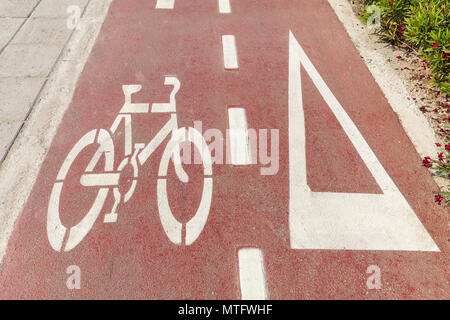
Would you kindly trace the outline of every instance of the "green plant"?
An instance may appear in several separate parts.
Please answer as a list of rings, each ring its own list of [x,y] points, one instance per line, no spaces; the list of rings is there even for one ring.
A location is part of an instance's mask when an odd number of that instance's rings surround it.
[[[408,14],[404,22],[406,23],[407,28],[405,32],[405,39],[414,46],[418,48],[426,47],[430,45],[431,35],[444,30],[448,27],[448,15],[444,13],[445,9],[445,5],[438,3],[441,1],[427,2],[420,1],[414,5],[410,5]],[[444,11],[441,9],[444,8]]]
[[[418,0],[364,0],[363,2],[366,6],[365,10],[360,16],[363,21],[367,21],[372,15],[373,11],[368,9],[373,5],[378,6],[380,14],[380,20],[381,28],[377,31],[384,39],[394,44],[398,44],[405,43],[409,46],[415,48],[426,62],[433,76],[433,80],[434,84],[440,86],[445,93],[450,94],[450,1],[446,0],[432,0],[428,1]]]
[[[434,82],[442,87],[445,91],[449,92],[448,88],[450,81],[450,39],[449,20],[450,3],[447,1],[434,0],[429,2],[417,1],[410,8],[410,12],[408,16],[405,20],[406,30],[404,34],[406,41],[420,50],[432,73]]]

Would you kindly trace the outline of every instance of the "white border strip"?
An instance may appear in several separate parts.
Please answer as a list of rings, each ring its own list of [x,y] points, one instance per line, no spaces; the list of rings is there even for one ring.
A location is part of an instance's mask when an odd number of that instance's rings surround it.
[[[224,68],[228,70],[237,69],[239,68],[238,61],[236,45],[235,36],[233,35],[223,35],[222,38],[223,49],[224,61]]]
[[[231,107],[228,109],[229,123],[229,131],[231,155],[231,163],[234,165],[248,165],[252,164],[252,159],[251,154],[247,120],[245,110],[244,108],[236,107]]]
[[[241,300],[266,300],[267,296],[264,269],[263,255],[261,250],[257,248],[244,248],[239,250],[238,254],[239,262],[239,270],[241,294]]]
[[[174,4],[175,0],[157,0],[157,5],[156,3],[155,9],[174,9]]]
[[[220,13],[224,14],[228,14],[232,12],[231,11],[230,0],[219,0],[219,9]]]

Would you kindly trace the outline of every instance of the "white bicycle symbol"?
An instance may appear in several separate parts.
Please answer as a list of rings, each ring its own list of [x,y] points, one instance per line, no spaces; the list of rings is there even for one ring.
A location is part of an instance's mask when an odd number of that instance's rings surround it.
[[[187,141],[191,141],[200,152],[203,164],[204,182],[200,203],[195,215],[186,223],[184,245],[191,245],[200,235],[206,223],[209,214],[212,196],[212,168],[211,155],[205,140],[199,131],[191,127],[185,128],[178,128],[175,97],[180,87],[180,81],[174,76],[166,76],[164,84],[173,86],[169,103],[153,103],[151,113],[170,113],[170,118],[167,122],[147,145],[136,143],[132,148],[132,114],[144,114],[149,112],[149,104],[131,102],[131,95],[140,91],[142,85],[126,85],[122,86],[125,98],[125,102],[109,131],[104,129],[95,129],[88,132],[74,145],[61,166],[51,193],[48,210],[47,221],[47,235],[52,248],[57,251],[61,251],[67,231],[69,232],[64,250],[69,251],[77,246],[86,236],[101,212],[111,188],[113,189],[114,203],[112,210],[104,216],[104,223],[117,222],[117,209],[121,201],[128,202],[134,193],[137,183],[140,166],[144,165],[147,160],[160,144],[172,133],[172,137],[167,144],[162,156],[159,168],[157,184],[157,200],[160,219],[165,233],[172,242],[178,245],[182,245],[182,236],[183,224],[176,219],[171,211],[168,198],[166,180],[169,162],[173,159],[175,170],[179,180],[187,184],[189,178],[181,164],[180,143]],[[80,179],[81,186],[99,188],[97,195],[90,209],[78,224],[68,230],[61,222],[59,209],[61,192],[68,173],[73,163],[77,157],[85,148],[96,142],[100,145],[89,163]],[[124,158],[114,171],[114,143],[110,135],[114,134],[123,120],[125,125],[125,139]],[[119,181],[122,171],[129,163],[133,169],[133,180],[128,191],[123,195],[119,190]],[[104,166],[104,172],[98,173],[92,172],[103,155],[105,157]]]

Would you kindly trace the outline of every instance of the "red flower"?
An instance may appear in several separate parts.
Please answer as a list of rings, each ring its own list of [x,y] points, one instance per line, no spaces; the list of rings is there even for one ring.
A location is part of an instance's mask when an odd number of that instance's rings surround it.
[[[440,206],[443,199],[443,197],[439,194],[437,195],[435,195],[435,202],[437,202]]]
[[[441,12],[446,13],[444,6],[441,10]]]
[[[439,46],[439,43],[436,41],[433,45],[434,49],[435,48]]]
[[[402,58],[399,54],[399,56],[397,56],[397,59],[401,59]]]
[[[430,168],[432,165],[431,158],[429,157],[425,157],[423,161],[422,160],[423,166],[424,166],[428,168]]]
[[[435,143],[435,144],[437,147],[441,147],[441,144],[439,143]]]
[[[390,3],[389,1],[389,6],[393,6],[394,2],[395,1],[391,1]]]
[[[446,144],[448,145],[445,145],[445,150],[450,151],[450,144]]]

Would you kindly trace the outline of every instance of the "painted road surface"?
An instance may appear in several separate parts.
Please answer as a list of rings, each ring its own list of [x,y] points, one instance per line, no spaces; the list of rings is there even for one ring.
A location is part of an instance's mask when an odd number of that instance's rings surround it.
[[[270,299],[450,298],[448,280],[448,212],[434,204],[430,193],[437,188],[383,95],[327,1],[286,0],[230,1],[222,0],[114,0],[92,52],[79,79],[73,100],[61,123],[29,199],[15,225],[0,272],[0,298]],[[81,274],[78,283],[72,275]],[[81,288],[70,290],[76,282]]]

